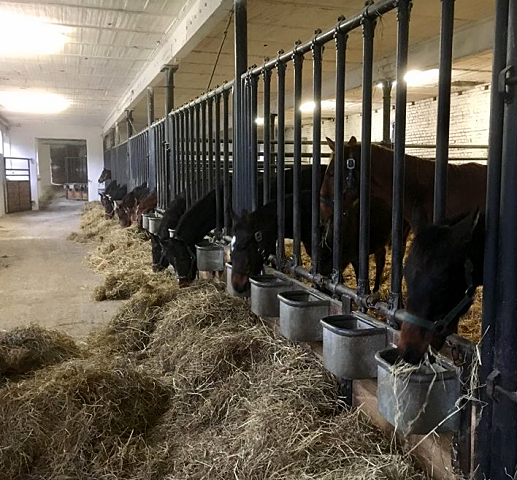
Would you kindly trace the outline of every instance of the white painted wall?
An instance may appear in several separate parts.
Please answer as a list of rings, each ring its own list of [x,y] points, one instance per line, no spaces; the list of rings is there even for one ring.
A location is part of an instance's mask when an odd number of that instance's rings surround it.
[[[41,121],[33,124],[26,123],[20,126],[13,126],[10,131],[10,152],[6,152],[5,156],[15,156],[31,158],[31,196],[35,203],[34,210],[39,208],[38,198],[40,194],[38,190],[37,163],[38,139],[85,139],[87,144],[88,191],[89,199],[94,200],[98,198],[98,185],[97,180],[103,168],[103,148],[101,128],[76,125],[64,125]]]

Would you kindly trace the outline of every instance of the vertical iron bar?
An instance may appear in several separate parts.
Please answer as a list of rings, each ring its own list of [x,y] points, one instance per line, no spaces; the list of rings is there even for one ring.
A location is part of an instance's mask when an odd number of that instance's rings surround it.
[[[486,379],[493,369],[496,335],[494,322],[498,306],[498,292],[500,288],[498,284],[499,238],[499,224],[501,189],[502,142],[504,122],[504,93],[499,91],[498,85],[500,72],[506,67],[508,20],[509,0],[497,0],[496,9],[491,92],[491,106],[489,136],[488,169],[486,211],[486,233],[485,246],[483,300],[483,317],[482,324],[483,340],[481,344],[481,366],[480,385],[486,385]],[[481,401],[486,405],[481,412],[481,418],[478,429],[478,455],[480,478],[490,476],[491,454],[490,446],[492,417],[492,405],[483,388],[481,392]]]
[[[221,197],[221,139],[220,135],[221,127],[221,99],[220,95],[216,95],[215,98],[215,178],[216,200],[216,232],[221,234],[223,226],[223,219],[220,214],[222,198]]]
[[[207,165],[208,171],[208,187],[207,191],[211,191],[214,187],[214,163],[213,159],[214,155],[213,134],[214,125],[213,118],[213,98],[209,96],[207,105],[208,107],[208,115],[207,119],[208,123],[207,127],[208,129],[208,161]]]
[[[200,106],[201,110],[201,164],[202,186],[202,195],[204,196],[207,192],[207,180],[208,176],[207,167],[207,109],[207,102],[205,99]]]
[[[192,169],[193,165],[191,159],[190,136],[190,126],[192,122],[191,115],[191,109],[187,109],[184,111],[185,119],[184,141],[185,149],[186,184],[188,201],[187,205],[190,207],[194,203],[193,188],[193,184]]]
[[[502,163],[499,222],[499,270],[496,275],[499,280],[498,305],[495,314],[494,323],[496,327],[495,336],[494,368],[501,372],[497,382],[503,391],[499,393],[495,391],[492,407],[493,412],[491,430],[491,480],[499,480],[509,478],[516,478],[517,454],[517,402],[502,392],[517,392],[517,248],[517,197],[515,193],[517,189],[517,71],[517,0],[510,0],[508,12],[507,55],[506,67],[510,70],[501,72],[499,79],[498,90],[503,92],[505,104],[502,149]]]
[[[401,307],[402,269],[404,250],[403,236],[404,232],[404,217],[403,213],[405,181],[404,182],[405,168],[406,122],[407,84],[404,78],[407,70],[408,56],[409,28],[411,0],[400,0],[398,4],[397,16],[398,26],[396,77],[397,85],[395,103],[395,124],[393,180],[392,229],[392,256],[391,279],[391,288],[389,301],[390,307],[394,310]]]
[[[133,110],[126,110],[126,119],[127,131],[127,135],[128,139],[132,137],[133,135]]]
[[[271,130],[269,121],[271,110],[270,100],[271,86],[271,71],[264,69],[263,74],[264,89],[263,108],[264,121],[263,132],[264,151],[263,162],[263,167],[264,171],[263,176],[263,204],[266,205],[271,199]]]
[[[278,127],[278,138],[277,161],[276,167],[277,169],[277,211],[278,231],[277,248],[276,252],[277,260],[277,269],[282,270],[284,264],[285,254],[285,142],[285,81],[286,63],[279,58],[276,65],[278,78],[277,97]]]
[[[198,200],[202,195],[203,181],[201,167],[201,146],[200,142],[201,130],[201,124],[200,105],[198,102],[195,106],[195,147],[196,169],[196,194]]]
[[[229,164],[229,94],[229,90],[225,90],[223,93],[223,153],[223,197],[224,221],[224,227],[223,231],[225,235],[230,233],[231,225],[230,208],[231,210],[230,197]],[[233,132],[233,141],[232,164],[235,165],[235,132]],[[232,183],[235,184],[235,176],[234,174]]]
[[[454,27],[454,4],[455,0],[442,0],[442,11],[440,45],[439,76],[438,91],[436,150],[435,178],[434,189],[434,223],[437,224],[442,222],[446,217],[447,191],[447,176],[450,121],[451,88],[452,66],[453,29]]]
[[[333,238],[332,242],[333,254],[333,279],[334,283],[342,283],[341,240],[343,200],[343,178],[344,136],[345,76],[346,78],[346,50],[347,36],[339,31],[335,33],[336,51],[336,108],[335,141],[334,176],[334,197]]]
[[[155,116],[154,109],[154,92],[153,87],[147,87],[147,119],[148,127],[150,127],[154,121]]]
[[[190,122],[189,124],[190,130],[188,133],[188,138],[190,145],[190,164],[191,180],[192,200],[194,204],[198,199],[198,175],[197,177],[198,172],[196,158],[196,139],[195,135],[196,131],[196,110],[194,106],[189,109],[190,117]]]
[[[244,198],[248,198],[247,191],[250,182],[248,178],[244,178],[246,163],[246,158],[243,152],[245,131],[244,130],[244,118],[243,101],[244,93],[243,88],[242,75],[246,72],[247,64],[247,0],[234,0],[234,40],[235,62],[235,79],[233,93],[233,106],[232,110],[233,124],[232,161],[233,186],[232,195],[234,200],[233,205],[239,214],[242,207]],[[228,223],[225,227],[230,227]]]
[[[302,146],[301,144],[302,136],[302,113],[300,109],[302,96],[302,76],[304,55],[295,49],[293,56],[294,70],[294,128],[293,189],[293,247],[294,261],[296,266],[301,265],[301,223],[300,200],[301,160]]]
[[[170,196],[167,200],[167,204],[178,195],[177,182],[177,169],[176,171],[177,163],[176,136],[176,130],[175,132],[176,122],[176,117],[170,114],[167,118],[168,125],[169,139],[170,151],[169,164],[169,168],[170,184],[171,192]]]
[[[382,141],[385,146],[391,146],[391,101],[392,83],[391,79],[386,79],[382,82],[383,98],[383,137]]]
[[[258,207],[258,150],[257,129],[257,125],[256,121],[257,117],[257,101],[258,79],[256,75],[252,75],[250,79],[250,138],[250,161],[249,163],[251,171],[251,208],[254,212]]]
[[[372,105],[373,59],[374,34],[375,28],[375,21],[366,16],[362,21],[363,33],[363,73],[362,84],[363,88],[362,103],[362,131],[360,177],[360,218],[359,241],[359,268],[358,291],[359,295],[364,295],[368,294],[370,290],[369,281],[369,268],[370,198],[371,156]]]
[[[322,79],[322,53],[323,47],[315,41],[312,46],[313,58],[313,100],[314,104],[313,119],[313,152],[312,175],[312,227],[311,250],[311,271],[316,274],[319,268],[320,252],[320,219],[319,202],[321,154],[321,101]]]
[[[167,65],[161,70],[164,72],[165,80],[165,87],[166,91],[165,98],[165,116],[172,111],[174,107],[174,74],[179,66],[175,65]]]

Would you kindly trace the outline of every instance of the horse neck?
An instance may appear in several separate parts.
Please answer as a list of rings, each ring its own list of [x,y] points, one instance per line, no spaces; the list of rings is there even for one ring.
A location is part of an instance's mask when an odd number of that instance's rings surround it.
[[[215,190],[210,192],[193,205],[181,218],[176,229],[176,235],[189,245],[193,245],[203,239],[205,235],[209,233],[215,227],[216,219]]]

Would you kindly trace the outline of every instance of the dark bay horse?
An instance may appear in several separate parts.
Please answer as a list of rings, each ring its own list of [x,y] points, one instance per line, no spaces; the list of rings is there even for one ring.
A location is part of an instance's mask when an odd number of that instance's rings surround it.
[[[120,225],[124,228],[131,226],[133,221],[138,204],[150,195],[150,190],[147,186],[146,181],[141,185],[136,187],[130,192],[122,198],[122,199],[116,206],[116,210],[119,220]]]
[[[448,165],[447,207],[446,216],[451,217],[473,210],[478,209],[483,212],[485,208],[487,166],[474,163],[466,163],[461,165]],[[420,216],[424,215],[429,223],[433,217],[434,183],[434,162],[406,154],[405,158],[404,219],[411,224],[416,208],[420,209]],[[372,145],[371,154],[371,199],[376,198],[391,207],[393,190],[393,163],[394,151],[379,145]],[[345,164],[343,170],[344,199],[343,203],[345,211],[349,204],[359,197],[360,166],[361,146],[354,136],[344,146],[343,162],[350,158],[355,160],[355,168],[347,169]],[[323,223],[330,221],[333,216],[334,183],[333,175],[334,171],[334,158],[332,158],[323,180],[320,192],[321,199],[320,206],[320,215]],[[331,139],[327,138],[330,147],[334,150],[334,143]],[[374,210],[372,205],[372,215]]]
[[[104,168],[99,178],[98,179],[98,183],[102,183],[106,181],[111,179],[111,170]]]
[[[169,229],[175,229],[186,210],[186,197],[185,192],[181,192],[169,204],[162,218],[157,234],[148,233],[151,239],[152,245],[152,267],[154,272],[162,271],[167,268],[170,264],[162,244],[165,241],[169,239]]]
[[[400,355],[408,362],[415,364],[419,362],[429,347],[439,350],[444,344],[447,335],[457,332],[459,318],[468,311],[472,303],[476,287],[483,283],[485,228],[485,218],[477,211],[449,220],[444,224],[418,228],[404,268],[404,273],[407,283],[407,297],[400,337],[397,345]]]
[[[116,202],[122,200],[127,193],[127,185],[122,186],[118,185],[116,180],[110,183],[103,194],[101,194],[101,202],[105,210],[105,214],[106,218],[113,218],[115,211],[117,205]]]

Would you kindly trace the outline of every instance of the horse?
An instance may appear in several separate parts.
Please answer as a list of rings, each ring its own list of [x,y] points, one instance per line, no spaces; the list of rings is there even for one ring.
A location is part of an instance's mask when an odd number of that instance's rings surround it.
[[[234,224],[231,246],[232,274],[231,280],[233,289],[240,294],[249,288],[249,276],[259,274],[270,255],[275,253],[278,234],[277,200],[275,200],[259,208],[250,214],[245,210],[241,216],[232,213]],[[305,190],[300,193],[301,240],[309,256],[311,255],[312,219],[312,194],[310,190]],[[293,238],[293,194],[285,195],[285,238]],[[331,272],[331,261],[327,265],[326,275]],[[332,255],[326,255],[328,259]]]
[[[459,165],[447,165],[448,184],[447,189],[448,194],[447,201],[446,217],[452,217],[478,208],[484,213],[485,205],[487,169],[485,165],[467,163]],[[411,225],[416,207],[421,210],[420,216],[424,215],[427,222],[433,218],[434,178],[435,162],[405,154],[404,219]],[[371,199],[376,198],[392,208],[393,182],[393,167],[394,151],[374,143],[371,148]],[[347,168],[343,168],[343,212],[359,197],[361,146],[353,135],[344,146],[342,160],[347,162]],[[334,183],[334,156],[325,174],[320,191],[320,217],[323,223],[329,222],[333,217]],[[335,151],[334,142],[327,137],[328,145]],[[347,159],[354,159],[349,163]]]
[[[149,195],[139,202],[133,216],[132,215],[131,222],[135,223],[141,227],[142,225],[142,216],[144,213],[148,213],[154,210],[157,206],[157,191],[153,190]]]
[[[170,264],[163,247],[162,243],[169,238],[169,229],[175,229],[186,210],[186,197],[185,192],[181,192],[169,204],[162,218],[157,234],[147,233],[151,239],[152,245],[152,268],[154,272],[164,271]]]
[[[139,203],[151,193],[145,181],[142,185],[136,187],[126,195],[123,198],[120,202],[116,204],[116,210],[121,227],[126,228],[132,224],[134,214]]]
[[[174,239],[166,239],[163,243],[169,262],[174,266],[181,287],[187,285],[195,279],[197,270],[196,263],[195,244],[201,241],[211,230],[215,228],[216,214],[215,190],[213,190],[195,204],[187,211],[178,224]],[[303,165],[300,174],[300,190],[311,189],[312,179],[312,165]],[[287,169],[284,176],[285,194],[292,193],[294,173],[292,169]],[[261,202],[263,193],[262,185],[262,177],[258,183],[258,192],[259,202]],[[219,214],[222,219],[225,211],[229,206],[224,206],[221,201]],[[273,178],[272,185],[272,190],[276,190],[276,183]],[[323,176],[325,166],[321,166],[320,175]],[[222,186],[220,186],[221,197],[222,199]]]
[[[483,284],[485,228],[485,216],[477,209],[471,213],[460,215],[448,220],[442,224],[424,227],[416,227],[416,235],[412,243],[404,269],[407,286],[406,310],[402,312],[402,326],[397,346],[400,356],[409,363],[416,364],[420,361],[430,346],[437,351],[442,348],[448,335],[457,331],[459,318],[468,311],[473,301],[476,287]]]
[[[105,217],[109,219],[113,218],[115,212],[116,206],[116,202],[122,200],[126,196],[127,192],[127,185],[119,186],[116,181],[110,183],[103,194],[101,194],[101,202],[104,207],[105,213]]]
[[[111,170],[104,168],[100,175],[98,179],[98,183],[102,183],[106,181],[111,179]]]

